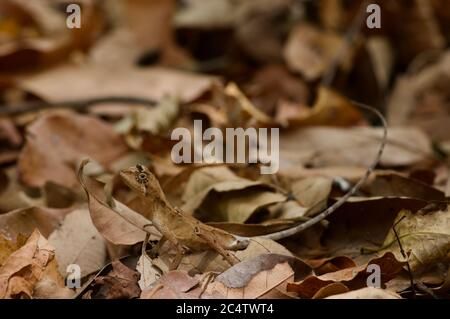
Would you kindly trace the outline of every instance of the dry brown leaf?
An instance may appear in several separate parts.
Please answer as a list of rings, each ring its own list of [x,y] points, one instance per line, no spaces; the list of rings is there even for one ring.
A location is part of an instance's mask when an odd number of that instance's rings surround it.
[[[338,257],[333,257],[321,259],[309,260],[304,261],[314,269],[315,274],[320,275],[327,273],[333,272],[347,268],[356,267],[355,262],[350,258],[346,256],[336,256]]]
[[[96,285],[100,285],[100,288],[96,295],[96,298],[113,299],[128,299],[140,297],[141,291],[138,284],[139,273],[136,271],[129,268],[118,260],[116,260],[112,262],[113,269],[107,275],[98,277],[94,280]]]
[[[367,263],[363,265],[355,267],[347,268],[334,272],[329,273],[319,276],[311,276],[298,283],[288,283],[287,289],[291,292],[296,292],[301,298],[312,298],[323,288],[333,283],[340,283],[352,290],[366,287],[366,279],[372,273],[367,271],[367,267],[372,264],[377,264],[381,270],[381,283],[384,284],[393,278],[401,271],[404,264],[398,261],[392,253],[387,253],[382,256],[371,260]]]
[[[440,56],[438,61],[415,73],[398,77],[397,82],[390,97],[387,112],[387,119],[391,125],[413,125],[425,131],[431,139],[444,142],[450,140],[450,136],[447,127],[450,122],[450,118],[448,98],[450,73],[450,52],[446,51]]]
[[[309,90],[305,82],[290,73],[284,66],[276,64],[271,64],[258,69],[249,84],[243,87],[245,93],[250,98],[254,105],[263,111],[267,114],[275,114],[275,118],[276,122],[284,124],[288,119],[291,113],[282,111],[285,106],[293,106],[294,110],[293,113],[296,114],[298,109],[308,109],[306,106],[309,100],[310,94]]]
[[[82,49],[88,47],[102,29],[104,25],[104,15],[90,2],[85,2],[83,7],[81,19],[85,22],[82,29],[69,29],[66,25],[66,17],[63,12],[56,10],[45,1],[39,0],[31,2],[26,1],[4,0],[1,5],[0,10],[3,14],[16,19],[23,24],[23,29],[13,41],[8,41],[1,43],[0,50],[0,69],[4,72],[32,70],[38,67],[47,67],[63,60],[72,52],[77,49]]]
[[[113,131],[112,127],[96,118],[69,112],[64,112],[44,115],[27,128],[27,142],[20,155],[19,162],[19,168],[21,179],[25,184],[35,187],[43,186],[48,180],[68,187],[77,187],[76,170],[79,162],[89,156],[107,168],[113,161],[125,154],[127,147],[119,135]]]
[[[302,206],[307,207],[311,207],[321,202],[326,201],[331,192],[332,186],[332,181],[330,178],[320,177],[308,177],[310,178],[301,179],[295,182],[291,185],[292,193]]]
[[[375,157],[380,144],[382,131],[375,128],[357,128],[347,129],[315,127],[311,128],[294,130],[280,135],[280,174],[284,171],[291,172],[294,167],[303,166],[315,167],[338,166],[357,166],[368,167]],[[414,128],[393,127],[389,129],[388,142],[384,151],[380,164],[384,166],[406,166],[415,164],[430,157],[432,153],[430,141],[422,131]]]
[[[66,287],[62,287],[61,285],[56,283],[55,281],[48,277],[45,277],[35,285],[33,293],[33,298],[40,299],[70,299],[74,296],[74,291]]]
[[[311,81],[315,80],[321,77],[336,55],[336,49],[342,46],[343,40],[338,34],[330,32],[323,32],[312,26],[303,24],[296,27],[292,30],[284,49],[284,58],[289,68],[294,71],[299,72],[304,76],[306,80]],[[348,70],[351,65],[352,53],[346,55],[343,67]]]
[[[132,245],[144,240],[145,236],[144,228],[150,229],[151,222],[141,215],[129,209],[124,205],[119,202],[114,201],[116,205],[115,210],[108,206],[106,198],[103,184],[90,177],[83,176],[83,169],[87,162],[84,162],[80,167],[78,172],[79,180],[88,197],[89,209],[92,221],[94,225],[105,239],[116,245]]]
[[[209,252],[201,252],[190,254],[184,257],[179,269],[196,273],[213,272],[222,272],[231,267],[223,258],[223,257],[212,251]],[[272,240],[263,238],[253,237],[249,245],[246,249],[234,252],[233,253],[239,260],[244,261],[258,256],[262,254],[276,254],[286,256],[292,256],[292,253],[280,244]]]
[[[30,207],[12,211],[8,213],[0,215],[0,223],[2,226],[0,229],[0,234],[10,239],[15,239],[20,234],[28,237],[36,228],[45,237],[47,237],[58,227],[65,217],[72,210],[68,209],[54,209],[43,207]]]
[[[0,269],[0,299],[7,298],[19,298],[23,297],[28,298],[32,297],[34,285],[42,278],[45,270],[54,257],[54,249],[50,246],[45,238],[36,230],[31,235],[23,246],[9,256]]]
[[[329,223],[320,238],[323,249],[335,256],[344,255],[353,258],[357,263],[366,261],[372,255],[361,255],[361,249],[370,248],[370,251],[376,251],[384,241],[387,235],[390,231],[394,221],[399,211],[406,208],[415,212],[427,206],[429,202],[419,199],[391,197],[384,198],[380,197],[372,198],[352,198],[327,219]],[[291,250],[295,251],[295,248],[288,246]]]
[[[235,83],[231,82],[225,87],[225,92],[228,96],[233,98],[238,104],[241,109],[249,116],[255,120],[261,123],[267,124],[271,124],[273,121],[269,116],[254,106],[252,102],[248,99]]]
[[[284,195],[271,191],[271,187],[260,182],[248,180],[234,175],[227,167],[207,167],[195,171],[191,176],[186,186],[183,196],[185,203],[182,207],[183,211],[189,213],[193,213],[201,219],[209,221],[224,222],[222,221],[242,223],[246,221],[259,209],[269,205],[282,202],[287,199]]]
[[[85,99],[109,96],[129,96],[146,99],[158,100],[166,96],[175,96],[182,102],[191,102],[210,89],[217,80],[213,77],[192,74],[158,67],[145,69],[135,68],[116,68],[94,65],[85,66],[67,65],[24,78],[19,82],[22,88],[48,101],[55,102],[63,100]],[[70,90],[65,89],[70,82]]]
[[[340,126],[350,126],[358,123],[363,119],[361,114],[350,101],[335,91],[334,91],[323,86],[320,86],[317,93],[317,96],[312,108],[304,108],[290,104],[285,104],[278,110],[277,117],[280,124],[290,127],[298,127],[319,125]]]
[[[450,211],[447,207],[445,210],[439,210],[428,213],[418,213],[414,214],[406,209],[399,212],[394,224],[401,219],[402,219],[395,227],[398,236],[405,253],[410,255],[405,259],[401,254],[397,238],[393,230],[390,231],[386,238],[382,247],[382,251],[392,251],[398,259],[403,261],[408,260],[412,271],[417,273],[422,271],[433,265],[437,262],[448,261],[450,249]]]
[[[418,180],[405,177],[398,174],[388,173],[379,173],[370,184],[368,188],[369,188],[371,196],[377,196],[390,197],[394,196],[399,197],[404,197],[417,198],[425,200],[430,200],[445,201],[445,194],[442,192]]]
[[[49,243],[55,248],[56,259],[58,263],[60,274],[66,274],[67,265],[76,264],[81,268],[81,275],[82,277],[100,269],[104,266],[106,258],[106,249],[104,240],[98,231],[92,223],[88,209],[76,209],[66,216],[60,227],[53,232],[48,238]]]
[[[201,290],[196,289],[200,282],[199,276],[192,277],[186,272],[178,270],[174,271],[171,271],[163,275],[160,280],[151,287],[143,291],[140,297],[142,299],[196,299],[200,297]],[[220,295],[216,295],[215,298],[224,298]]]
[[[43,197],[37,198],[30,197],[26,190],[20,182],[17,170],[17,167],[11,167],[2,172],[1,177],[2,185],[0,191],[0,212],[7,212],[32,206],[45,206],[44,199]]]

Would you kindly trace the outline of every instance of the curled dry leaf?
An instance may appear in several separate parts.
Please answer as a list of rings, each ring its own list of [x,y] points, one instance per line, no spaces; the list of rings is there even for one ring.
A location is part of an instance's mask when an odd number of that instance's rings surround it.
[[[61,226],[52,233],[48,238],[49,242],[55,249],[56,259],[58,263],[60,274],[66,274],[67,265],[76,264],[81,268],[81,275],[82,277],[100,269],[105,264],[106,256],[106,249],[104,239],[92,223],[88,209],[76,209],[66,216]]]
[[[141,291],[138,284],[138,280],[140,276],[138,272],[126,266],[118,260],[116,260],[112,262],[113,269],[107,275],[98,277],[94,280],[96,285],[100,285],[100,289],[95,296],[96,298],[115,299],[128,299],[140,297]]]
[[[303,108],[290,104],[283,104],[278,111],[277,117],[281,124],[290,127],[300,127],[317,125],[336,126],[348,126],[356,124],[362,120],[362,115],[351,102],[351,101],[334,91],[324,86],[320,86],[317,93],[317,96],[312,108]]]
[[[329,273],[319,276],[311,276],[298,283],[288,283],[287,290],[291,292],[296,292],[301,298],[314,298],[319,291],[321,289],[335,283],[340,283],[346,286],[350,290],[359,289],[367,286],[366,279],[372,273],[367,271],[368,266],[372,264],[376,264],[380,267],[381,273],[381,283],[384,284],[396,276],[403,268],[404,263],[398,261],[392,253],[387,253],[382,256],[371,260],[367,263],[363,265],[355,267],[347,268],[334,272]]]
[[[333,60],[336,54],[336,48],[341,47],[343,40],[339,35],[330,32],[328,33],[323,32],[310,25],[302,24],[292,30],[284,50],[284,58],[289,68],[294,71],[299,72],[309,81],[315,80],[321,77],[329,65]],[[344,63],[344,69],[350,69],[352,54],[347,54]]]
[[[234,98],[237,102],[241,109],[249,116],[261,123],[268,124],[272,123],[273,121],[270,117],[260,110],[254,106],[252,102],[243,94],[235,83],[229,83],[225,89],[225,93],[230,97]]]
[[[23,297],[32,298],[34,285],[42,278],[45,271],[54,257],[54,249],[50,246],[45,238],[36,230],[31,235],[23,246],[9,256],[8,258],[0,268],[0,299],[5,298],[19,298]]]
[[[144,228],[150,229],[151,222],[143,216],[133,211],[117,201],[113,200],[116,205],[114,209],[108,206],[104,189],[104,185],[90,177],[83,175],[83,169],[87,163],[85,160],[80,166],[78,173],[78,178],[80,183],[85,191],[88,198],[90,215],[93,223],[103,237],[115,245],[132,245],[144,240],[145,236]]]
[[[191,175],[182,198],[186,201],[182,208],[184,211],[191,214],[195,212],[198,217],[206,220],[219,222],[224,221],[241,223],[246,221],[259,209],[269,205],[282,202],[287,199],[284,195],[274,192],[269,185],[266,185],[261,182],[248,180],[234,175],[227,167],[210,167],[197,170]]]
[[[294,109],[294,115],[298,109],[305,109],[309,99],[310,93],[306,83],[299,78],[291,74],[284,66],[276,64],[271,64],[262,68],[255,73],[249,84],[244,87],[245,92],[256,106],[267,114],[275,114],[275,121],[282,124],[286,123],[290,116],[291,112],[284,112],[283,107],[292,105]]]
[[[39,187],[50,181],[69,187],[77,187],[76,170],[79,162],[86,157],[90,157],[107,168],[112,162],[126,153],[127,147],[119,135],[115,133],[110,125],[96,118],[69,112],[51,113],[43,116],[27,128],[27,142],[20,155],[18,166],[22,182],[30,186]]]
[[[447,208],[443,210],[436,210],[429,213],[419,212],[415,214],[410,211],[404,210],[400,211],[394,224],[398,222],[395,227],[398,236],[404,251],[409,256],[405,259],[401,253],[398,241],[393,229],[389,233],[386,238],[382,247],[382,251],[392,251],[399,260],[408,261],[413,272],[420,272],[424,270],[438,262],[448,261],[450,249],[450,210]]]
[[[304,261],[314,269],[315,274],[320,275],[327,273],[334,272],[347,268],[356,267],[355,262],[350,258],[346,256],[339,256],[335,257],[326,258],[322,259],[310,260]]]

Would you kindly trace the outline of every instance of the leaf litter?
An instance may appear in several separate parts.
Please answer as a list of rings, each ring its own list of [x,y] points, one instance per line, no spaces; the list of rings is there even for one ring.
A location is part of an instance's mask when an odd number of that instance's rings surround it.
[[[171,0],[83,2],[83,29],[66,29],[64,12],[53,2],[4,0],[0,5],[0,298],[82,298],[129,299],[190,298],[381,299],[450,297],[450,218],[448,206],[450,190],[449,81],[449,4],[443,0],[407,4],[399,2],[390,7],[382,5],[384,26],[376,32],[357,22],[361,2],[334,1],[298,2],[282,0],[268,1],[184,1],[183,5]],[[279,171],[271,175],[260,175],[258,164],[173,163],[171,131],[181,126],[194,133],[194,120],[202,120],[203,128],[280,128]],[[123,183],[118,172],[136,164],[144,165],[156,178],[167,201],[183,214],[233,234],[251,238],[246,248],[231,252],[238,262],[232,266],[216,251],[186,251],[176,270],[169,267],[177,252],[170,241],[164,243],[153,218],[159,206],[145,201]],[[349,199],[344,196],[365,174],[383,140],[381,123],[361,110],[353,101],[367,103],[386,115],[389,125],[386,147],[374,171]],[[275,241],[269,235],[307,223],[343,198],[347,201],[329,216],[298,233]],[[80,287],[67,288],[68,265],[80,266]],[[380,268],[379,288],[368,287],[374,264]]]

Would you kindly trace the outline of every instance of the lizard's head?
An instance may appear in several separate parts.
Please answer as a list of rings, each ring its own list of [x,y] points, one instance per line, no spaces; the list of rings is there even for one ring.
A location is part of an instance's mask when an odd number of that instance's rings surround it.
[[[164,198],[164,196],[159,183],[155,176],[149,171],[147,167],[137,164],[137,165],[120,171],[120,176],[125,184],[130,188],[136,192],[141,196],[146,196],[150,195],[157,196]]]

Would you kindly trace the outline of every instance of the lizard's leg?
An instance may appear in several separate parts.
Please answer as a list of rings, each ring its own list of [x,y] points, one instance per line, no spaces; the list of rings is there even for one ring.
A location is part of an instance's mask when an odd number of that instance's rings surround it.
[[[185,249],[182,246],[178,241],[175,236],[171,231],[167,231],[163,233],[163,237],[166,237],[175,247],[176,251],[176,255],[174,259],[169,267],[169,270],[176,270],[181,262],[182,259],[185,253]]]
[[[225,249],[215,240],[213,236],[212,237],[208,234],[203,234],[198,227],[195,227],[194,232],[201,238],[206,241],[211,248],[216,251],[225,258],[230,265],[234,265],[240,262],[240,261],[236,256]]]

